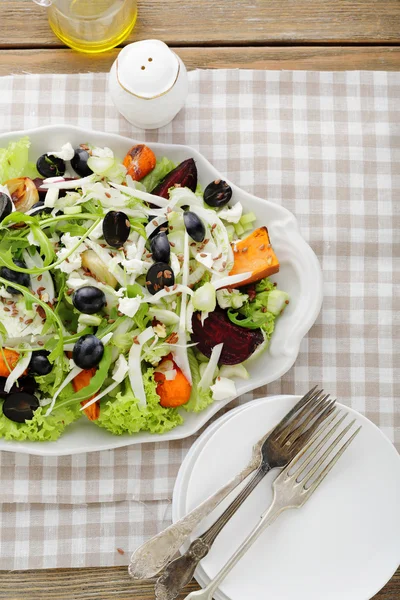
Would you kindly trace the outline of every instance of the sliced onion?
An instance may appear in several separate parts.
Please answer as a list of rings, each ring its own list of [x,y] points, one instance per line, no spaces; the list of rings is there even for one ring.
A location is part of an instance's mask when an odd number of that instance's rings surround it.
[[[252,276],[252,272],[245,272],[247,273],[242,273],[235,275],[223,277],[222,278],[211,281],[211,283],[216,290],[222,288],[236,285]]]
[[[14,384],[18,379],[25,371],[28,367],[31,359],[32,353],[31,347],[28,343],[23,344],[23,348],[30,350],[27,352],[22,354],[16,365],[10,374],[7,378],[4,387],[4,391],[8,394]]]
[[[130,350],[128,359],[129,369],[129,379],[134,395],[137,399],[140,407],[144,407],[147,403],[144,389],[143,378],[141,372],[141,356],[142,346],[153,337],[155,334],[152,327],[147,327],[137,338],[137,343],[133,343]]]
[[[213,380],[216,367],[217,367],[222,351],[224,343],[216,344],[213,349],[208,363],[203,375],[200,380],[198,385],[199,389],[207,390],[210,386]]]
[[[79,374],[84,370],[77,366],[76,366],[72,368],[72,369],[54,395],[52,399],[49,407],[45,415],[45,416],[49,416],[51,413],[54,407],[57,398],[63,389]]]

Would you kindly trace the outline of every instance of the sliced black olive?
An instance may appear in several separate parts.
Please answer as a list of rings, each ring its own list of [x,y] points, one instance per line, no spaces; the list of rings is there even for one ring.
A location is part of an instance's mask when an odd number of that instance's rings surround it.
[[[45,207],[44,202],[45,201],[40,200],[40,201],[34,204],[30,210],[30,215],[37,215],[43,212],[48,214],[51,213],[52,209],[48,207]]]
[[[146,280],[146,285],[149,292],[153,295],[155,294],[166,286],[169,287],[174,285],[175,281],[174,273],[171,268],[167,263],[161,262],[157,262],[151,266],[147,273]]]
[[[51,372],[53,366],[48,359],[49,352],[44,350],[40,350],[32,353],[31,360],[29,366],[30,371],[36,374],[41,376],[46,375]]]
[[[86,177],[92,174],[93,172],[88,165],[88,160],[90,156],[89,152],[84,148],[78,147],[75,151],[74,157],[71,160],[71,165],[75,172],[82,177]]]
[[[75,343],[73,351],[73,359],[76,365],[83,369],[89,369],[98,365],[103,357],[104,351],[104,346],[100,339],[90,333],[79,338],[79,340]]]
[[[204,200],[206,204],[215,208],[220,208],[226,205],[230,200],[232,196],[232,189],[226,181],[220,180],[215,180],[209,184],[206,188],[204,192]]]
[[[168,233],[168,221],[166,221],[156,226],[156,227],[148,237],[149,241],[150,240],[161,232],[164,232]],[[150,216],[148,221],[149,223],[155,219],[157,223],[158,222],[157,217],[153,216]]]
[[[168,238],[166,232],[160,232],[150,240],[150,247],[154,262],[160,262],[169,263],[170,257],[170,246]]]
[[[0,192],[0,221],[1,221],[10,214],[11,214],[12,210],[12,202],[10,198],[6,193]]]
[[[18,423],[22,423],[33,418],[35,410],[39,407],[39,400],[33,395],[25,392],[20,391],[8,395],[3,404],[3,414],[10,420]]]
[[[202,242],[205,237],[206,230],[204,225],[200,218],[193,212],[187,210],[183,215],[185,227],[189,235],[194,241],[198,242]]]
[[[65,172],[66,168],[65,163],[63,159],[52,156],[46,154],[42,154],[37,161],[36,166],[37,170],[43,177],[48,178],[58,176],[63,176]]]
[[[6,279],[12,283],[15,283],[25,287],[29,288],[31,283],[29,274],[15,271],[3,266],[0,270],[0,276]],[[25,262],[17,259],[13,259],[14,264],[22,268],[27,268]],[[7,286],[7,291],[12,294],[20,294],[20,292],[11,286]]]
[[[75,291],[72,297],[72,302],[76,309],[85,314],[94,314],[102,309],[106,304],[106,297],[103,291],[94,286],[84,286]]]
[[[128,218],[126,214],[119,211],[110,211],[105,215],[103,222],[103,236],[109,245],[115,247],[120,247],[125,243],[129,236],[131,226]]]
[[[34,394],[37,386],[35,379],[30,376],[19,378],[17,383],[14,383],[9,392],[5,392],[6,377],[0,377],[0,399],[4,399],[8,397],[9,394],[11,394],[22,391],[30,394]]]

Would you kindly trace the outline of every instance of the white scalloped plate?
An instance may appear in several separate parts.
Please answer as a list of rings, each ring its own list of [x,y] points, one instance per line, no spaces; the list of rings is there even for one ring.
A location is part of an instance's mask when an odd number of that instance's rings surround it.
[[[233,190],[233,201],[240,201],[246,210],[255,212],[257,219],[256,226],[267,225],[272,243],[281,264],[280,272],[272,278],[280,288],[288,292],[292,300],[278,322],[268,350],[249,363],[250,380],[237,382],[237,394],[241,395],[278,379],[291,368],[297,357],[301,341],[316,320],[321,307],[323,292],[323,285],[321,267],[313,251],[300,234],[297,221],[293,214],[283,207],[247,193],[230,182]],[[69,427],[58,441],[44,443],[7,441],[0,439],[0,450],[42,455],[65,455],[109,449],[144,442],[157,442],[184,438],[194,434],[217,412],[231,400],[224,402],[216,402],[200,414],[184,414],[184,424],[163,435],[154,435],[146,432],[117,437],[83,419]],[[117,156],[123,157],[128,149],[138,141],[117,135],[87,130],[80,128],[60,125],[9,133],[0,135],[0,147],[27,134],[31,138],[30,159],[34,161],[39,156],[51,148],[57,148],[68,142],[75,146],[85,142],[111,147]],[[205,187],[210,181],[223,177],[198,151],[187,146],[157,143],[150,143],[151,147],[158,157],[167,156],[177,163],[192,156],[197,164],[199,182]]]

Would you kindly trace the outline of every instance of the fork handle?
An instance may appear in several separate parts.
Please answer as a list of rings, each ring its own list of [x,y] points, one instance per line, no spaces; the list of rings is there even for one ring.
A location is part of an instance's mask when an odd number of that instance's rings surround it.
[[[257,458],[254,455],[248,465],[232,479],[215,493],[184,517],[147,541],[132,554],[131,561],[128,569],[131,577],[135,579],[147,579],[153,577],[159,573],[165,566],[177,553],[179,549],[199,523],[214,510],[225,497],[231,492],[258,467]]]
[[[251,479],[248,483],[212,526],[202,535],[193,541],[186,552],[171,562],[159,578],[155,588],[157,600],[172,600],[178,596],[180,591],[190,582],[194,574],[196,568],[200,561],[208,554],[215,539],[226,524],[271,468],[266,464],[259,467]]]
[[[196,592],[191,592],[184,600],[212,600],[214,594],[216,590],[225,578],[267,527],[273,523],[276,519],[287,507],[279,506],[275,500],[275,495],[273,501],[269,508],[264,514],[259,522],[241,545],[215,577],[205,588]]]

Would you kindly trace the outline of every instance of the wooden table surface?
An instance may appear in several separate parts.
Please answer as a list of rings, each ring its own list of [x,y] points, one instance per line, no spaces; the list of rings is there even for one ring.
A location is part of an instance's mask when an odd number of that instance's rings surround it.
[[[129,41],[152,38],[163,39],[180,55],[189,68],[211,68],[234,67],[257,69],[351,70],[356,69],[385,70],[400,70],[400,0],[140,0],[138,21]],[[27,0],[0,0],[0,75],[28,73],[62,73],[108,71],[118,51],[112,51],[95,56],[80,54],[65,48],[49,29],[44,10]],[[9,572],[0,572],[0,600],[133,600],[154,600],[153,582],[132,583],[124,567],[92,569]],[[400,570],[375,598],[379,600],[400,600],[400,574]],[[197,589],[194,582],[190,589]]]

